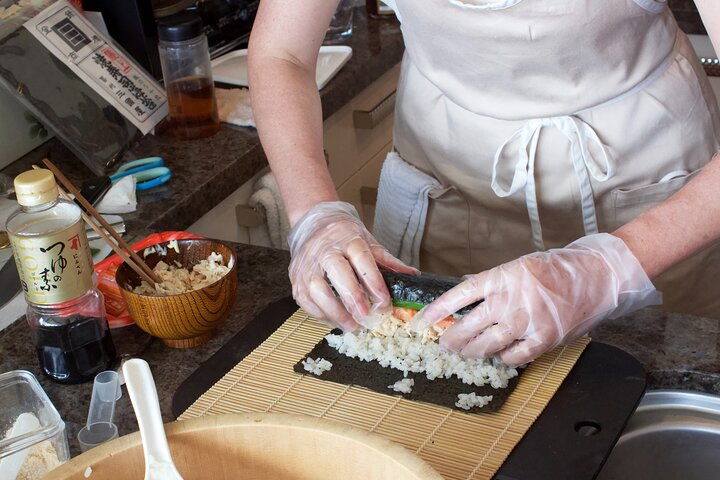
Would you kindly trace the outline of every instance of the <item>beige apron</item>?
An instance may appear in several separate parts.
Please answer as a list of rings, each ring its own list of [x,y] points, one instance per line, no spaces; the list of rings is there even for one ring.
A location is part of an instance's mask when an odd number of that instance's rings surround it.
[[[533,251],[563,246],[584,234],[612,231],[681,188],[718,150],[720,124],[716,100],[686,36],[680,31],[664,0],[581,0],[398,0],[392,4],[401,20],[406,47],[398,91],[394,136],[395,148],[406,168],[427,177],[422,214],[415,232],[386,227],[399,224],[397,192],[415,188],[399,168],[383,168],[375,229],[376,237],[393,251],[415,239],[418,254],[404,257],[426,271],[456,275],[479,272]],[[656,279],[667,309],[720,317],[720,247],[704,251]]]

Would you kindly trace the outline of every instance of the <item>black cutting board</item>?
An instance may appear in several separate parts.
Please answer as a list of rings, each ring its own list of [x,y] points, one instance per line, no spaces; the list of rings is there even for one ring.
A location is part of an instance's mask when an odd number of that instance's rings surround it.
[[[645,370],[635,358],[618,348],[598,342],[591,342],[543,412],[512,452],[495,476],[495,480],[579,480],[595,478],[644,393],[646,382]],[[172,412],[176,418],[198,398],[268,337],[298,309],[292,298],[286,298],[270,305],[252,322],[235,336],[182,383],[173,397]]]

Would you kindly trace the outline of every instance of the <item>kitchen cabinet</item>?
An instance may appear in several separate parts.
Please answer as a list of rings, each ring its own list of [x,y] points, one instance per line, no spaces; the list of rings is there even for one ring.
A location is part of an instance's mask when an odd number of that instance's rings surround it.
[[[381,168],[388,151],[392,148],[392,142],[388,142],[383,148],[340,186],[338,188],[338,192],[340,199],[354,205],[368,229],[372,229],[374,219],[375,207],[375,201],[377,194],[377,189]]]
[[[237,220],[236,211],[236,205],[248,205],[249,199],[253,192],[255,183],[264,175],[269,172],[269,166],[256,174],[212,209],[185,230],[189,232],[211,238],[228,241],[247,244],[258,244],[252,242],[250,228],[245,225],[240,225]]]
[[[374,215],[374,201],[383,160],[392,147],[394,93],[397,85],[400,68],[398,63],[323,122],[324,147],[332,179],[341,199],[355,206],[368,228],[372,227]],[[247,206],[258,179],[270,171],[266,167],[193,224],[187,230],[196,234],[228,241],[257,245],[267,246],[265,236],[253,233],[264,220],[262,214],[243,207]]]
[[[374,209],[372,198],[368,198],[377,187],[383,160],[392,147],[394,93],[396,88],[400,68],[397,64],[324,122],[324,141],[330,172],[341,199],[354,205],[368,228],[372,228]],[[364,196],[361,191],[367,192]]]

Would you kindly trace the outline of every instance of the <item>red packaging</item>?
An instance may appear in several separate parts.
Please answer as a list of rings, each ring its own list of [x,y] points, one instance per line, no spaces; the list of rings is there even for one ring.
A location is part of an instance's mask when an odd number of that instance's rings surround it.
[[[95,265],[98,289],[102,292],[108,321],[110,328],[117,328],[135,323],[128,312],[119,287],[115,280],[116,271],[124,261],[119,255],[115,254]],[[174,240],[200,238],[204,237],[181,231],[169,231],[160,233],[154,233],[131,245],[131,247],[135,252],[139,252],[150,246]]]

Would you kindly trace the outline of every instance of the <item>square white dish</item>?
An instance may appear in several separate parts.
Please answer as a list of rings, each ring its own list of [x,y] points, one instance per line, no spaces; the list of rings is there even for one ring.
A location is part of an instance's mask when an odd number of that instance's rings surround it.
[[[212,61],[213,81],[248,87],[247,48],[228,53]],[[336,46],[321,46],[319,52],[316,73],[316,83],[320,91],[327,83],[352,56],[352,48],[348,46],[338,45]]]

